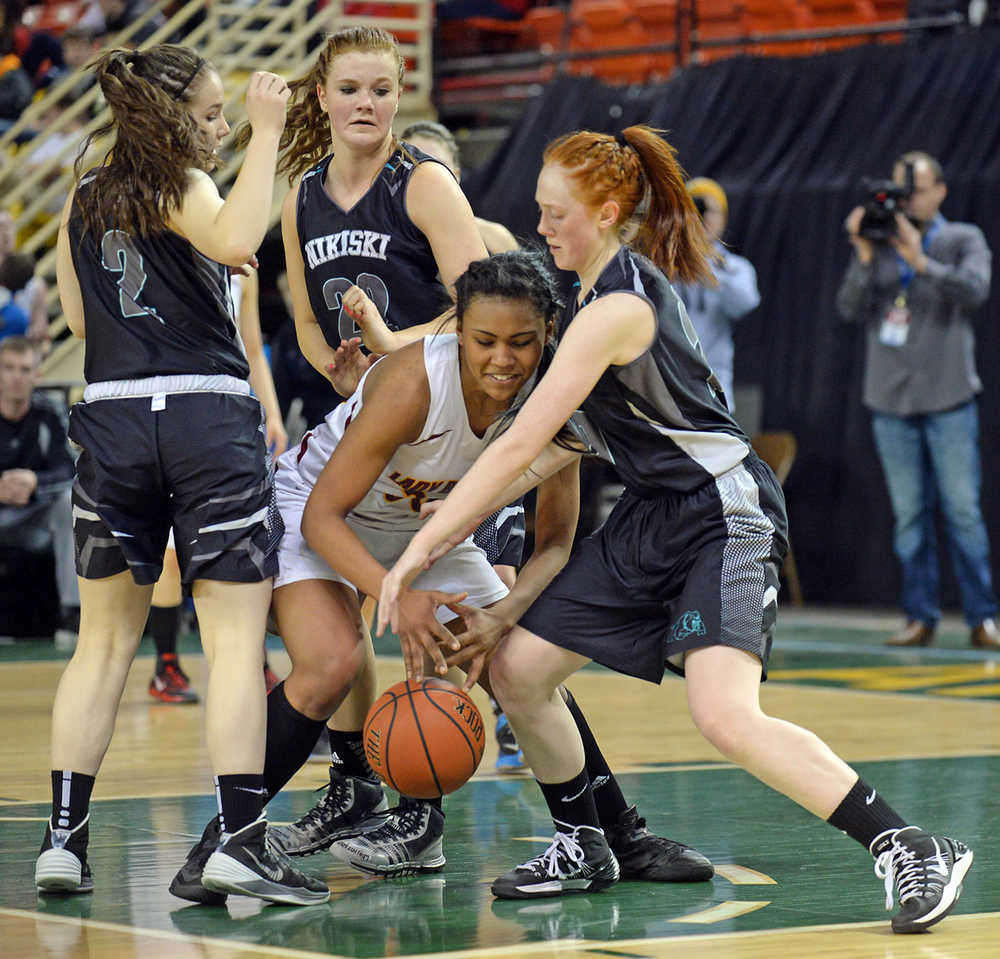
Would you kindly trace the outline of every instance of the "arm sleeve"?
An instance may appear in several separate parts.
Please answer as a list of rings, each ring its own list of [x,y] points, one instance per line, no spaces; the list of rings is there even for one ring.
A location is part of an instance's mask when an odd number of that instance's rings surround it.
[[[837,309],[843,320],[850,322],[864,322],[870,308],[874,285],[876,257],[870,264],[862,264],[855,254],[852,259],[842,280],[836,298]]]
[[[975,226],[967,225],[961,244],[960,254],[957,264],[953,265],[940,262],[928,257],[925,277],[939,286],[942,293],[947,299],[967,310],[974,310],[981,306],[989,296],[991,272],[991,252],[981,231]]]

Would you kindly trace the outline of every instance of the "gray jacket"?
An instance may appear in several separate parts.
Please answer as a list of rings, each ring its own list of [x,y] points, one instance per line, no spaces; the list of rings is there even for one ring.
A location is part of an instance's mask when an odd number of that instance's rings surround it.
[[[992,256],[981,231],[975,225],[941,220],[926,250],[927,271],[914,276],[905,293],[911,323],[903,345],[887,345],[880,337],[882,324],[898,295],[903,292],[897,253],[888,245],[876,244],[872,262],[866,266],[853,256],[837,295],[837,308],[844,320],[866,323],[867,349],[862,402],[873,411],[901,416],[944,411],[971,400],[982,388],[975,366],[973,315],[989,295]]]

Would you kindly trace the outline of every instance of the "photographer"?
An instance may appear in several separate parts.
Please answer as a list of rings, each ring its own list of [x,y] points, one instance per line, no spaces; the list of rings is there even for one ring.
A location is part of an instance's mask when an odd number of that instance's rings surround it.
[[[998,607],[992,584],[989,541],[979,505],[981,480],[977,401],[982,384],[975,370],[973,314],[988,298],[992,256],[981,231],[974,225],[947,221],[938,211],[947,193],[940,163],[926,153],[914,151],[899,157],[892,172],[897,189],[876,184],[868,203],[851,211],[844,224],[855,252],[838,292],[837,307],[844,320],[866,323],[867,339],[863,402],[871,410],[874,437],[895,516],[894,548],[902,567],[902,604],[908,623],[887,642],[896,646],[925,646],[933,643],[938,619],[938,558],[933,510],[940,500],[972,646],[1000,650],[1000,637],[994,619]]]
[[[674,287],[683,300],[709,365],[723,388],[728,408],[732,412],[734,399],[733,380],[734,349],[732,325],[760,305],[755,268],[747,259],[729,251],[721,240],[727,224],[728,204],[726,194],[717,182],[704,176],[688,181],[687,188],[700,212],[715,255],[712,267],[718,285],[675,283]]]

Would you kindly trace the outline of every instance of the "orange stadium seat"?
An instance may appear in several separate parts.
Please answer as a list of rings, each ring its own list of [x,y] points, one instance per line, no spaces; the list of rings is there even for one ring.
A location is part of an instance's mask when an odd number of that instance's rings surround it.
[[[878,22],[906,21],[906,14],[907,0],[871,0]],[[898,43],[903,41],[903,34],[898,33],[880,35],[880,42],[887,43]]]
[[[646,37],[646,42],[658,44],[676,44],[678,40],[677,28],[678,0],[632,0],[632,7]],[[672,53],[651,53],[651,76],[656,79],[666,78],[677,65],[677,55],[676,51]]]
[[[817,28],[837,28],[858,25],[866,25],[876,21],[876,11],[870,0],[806,0],[813,26]],[[829,38],[821,41],[823,49],[834,49],[869,42],[871,38],[862,35],[853,37]]]
[[[520,45],[526,49],[535,49],[545,52],[553,52],[562,48],[568,38],[569,23],[566,8],[554,6],[537,6],[529,9],[521,21],[522,29]]]
[[[744,53],[746,49],[740,45],[700,47],[701,41],[736,37],[742,34],[743,28],[739,3],[734,0],[697,0],[694,24],[696,39],[693,49],[696,62],[704,63]]]
[[[813,24],[808,10],[792,0],[741,0],[743,29],[747,33],[757,33],[766,34],[810,28]],[[815,41],[805,41],[799,42],[790,41],[751,44],[746,52],[757,55],[784,56],[815,53],[819,47]]]
[[[645,33],[628,0],[574,0],[570,8],[571,29],[569,43],[570,51],[599,51],[613,48],[642,47],[648,42]],[[653,68],[653,58],[648,54],[629,54],[605,57],[595,57],[570,61],[570,71],[576,74],[598,76],[612,83],[641,83],[647,80]]]

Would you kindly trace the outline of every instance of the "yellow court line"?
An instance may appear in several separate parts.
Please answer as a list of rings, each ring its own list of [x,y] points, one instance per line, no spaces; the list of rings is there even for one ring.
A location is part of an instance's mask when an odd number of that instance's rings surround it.
[[[290,959],[315,959],[320,953],[270,945],[201,936],[194,936],[165,930],[151,929],[77,917],[67,917],[27,910],[22,910],[0,907],[0,919],[6,916],[13,918],[85,927],[100,930],[120,933],[126,936],[140,936],[169,941],[191,943],[212,947],[217,947],[260,954],[266,956],[281,956]],[[321,953],[330,959],[354,959],[348,955]],[[317,905],[303,908],[319,908]]]
[[[730,901],[717,904],[708,909],[669,919],[669,923],[698,924],[708,925],[728,920],[753,912],[770,905],[770,901]]]
[[[769,876],[758,871],[736,864],[715,864],[715,873],[735,885],[756,884],[778,884],[776,880]]]

